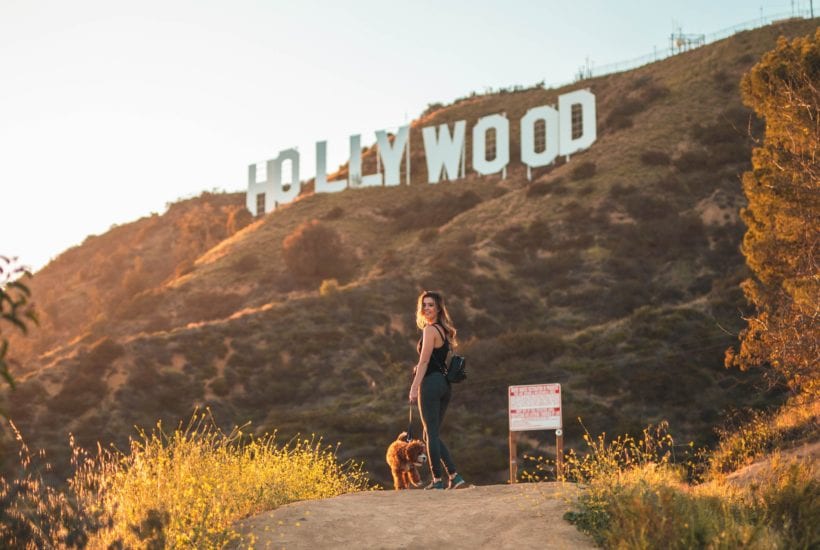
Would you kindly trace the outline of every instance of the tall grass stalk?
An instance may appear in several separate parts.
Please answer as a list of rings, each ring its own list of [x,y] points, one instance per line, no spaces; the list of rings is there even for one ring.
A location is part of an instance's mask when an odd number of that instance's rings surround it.
[[[7,504],[3,511],[19,519],[16,547],[62,547],[69,546],[97,548],[220,548],[230,543],[252,543],[241,539],[231,526],[240,518],[298,500],[315,499],[368,489],[369,482],[360,464],[351,461],[339,463],[335,450],[314,436],[309,439],[295,439],[283,444],[277,443],[275,434],[254,437],[237,428],[226,434],[218,428],[209,412],[196,412],[188,424],[167,433],[159,423],[151,433],[141,432],[126,452],[98,448],[95,456],[74,448],[75,472],[64,492],[47,489]],[[75,521],[68,526],[78,531],[69,542],[61,517],[72,510],[84,521]]]
[[[784,461],[774,460],[770,469],[752,484],[732,484],[723,476],[701,485],[687,484],[687,469],[674,463],[674,443],[664,423],[645,429],[640,440],[625,435],[608,442],[604,434],[593,439],[587,432],[585,439],[590,450],[582,456],[572,453],[567,457],[565,471],[567,479],[579,482],[583,490],[572,512],[567,513],[566,518],[605,548],[820,548],[820,487],[816,462],[811,459]]]
[[[93,459],[86,460],[72,482],[83,502],[90,507],[99,506],[113,517],[112,527],[101,531],[92,542],[104,546],[118,542],[127,546],[144,544],[149,540],[162,541],[166,547],[205,548],[220,547],[238,538],[230,525],[243,517],[297,500],[315,499],[366,489],[369,484],[360,465],[350,462],[339,464],[334,451],[315,438],[291,441],[284,445],[277,445],[275,434],[255,438],[236,429],[227,435],[217,428],[208,412],[195,415],[187,426],[166,434],[159,423],[152,434],[141,433],[139,440],[132,441],[129,453],[101,452]]]
[[[750,411],[745,419],[735,425],[729,425],[721,431],[719,444],[710,457],[707,477],[716,478],[722,474],[734,471],[766,453],[790,443],[820,439],[820,400],[811,400],[794,398],[775,412]]]

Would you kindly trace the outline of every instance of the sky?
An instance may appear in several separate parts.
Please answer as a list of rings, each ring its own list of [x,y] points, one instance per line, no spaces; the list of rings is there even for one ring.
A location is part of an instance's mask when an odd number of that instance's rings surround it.
[[[417,118],[429,103],[445,102],[490,88],[571,83],[580,67],[588,62],[593,68],[667,50],[671,32],[711,34],[739,24],[809,10],[809,0],[692,0],[672,2],[661,0],[582,0],[558,2],[551,0],[319,0],[73,1],[0,0],[0,256],[14,256],[35,270],[88,236],[166,209],[166,204],[210,190],[246,191],[248,165],[276,157],[280,150],[296,146],[303,155],[301,179],[312,178],[315,141],[327,140],[329,172],[346,160],[348,135],[361,133],[363,145],[374,142],[376,130],[395,128]]]

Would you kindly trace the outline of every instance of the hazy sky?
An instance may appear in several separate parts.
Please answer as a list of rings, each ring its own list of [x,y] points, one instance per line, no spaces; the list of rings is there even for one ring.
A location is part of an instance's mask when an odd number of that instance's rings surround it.
[[[347,136],[361,132],[364,144],[374,141],[374,130],[395,127],[417,117],[430,102],[446,102],[491,87],[570,82],[587,57],[595,67],[667,49],[672,31],[710,34],[741,23],[809,8],[809,1],[711,0],[533,1],[429,0],[173,1],[74,1],[0,0],[0,255],[15,255],[35,269],[87,236],[165,209],[166,203],[211,189],[245,191],[248,164],[274,157],[280,149],[297,146],[303,154],[302,180],[313,176],[312,153],[316,140],[327,139],[331,169],[346,159]]]

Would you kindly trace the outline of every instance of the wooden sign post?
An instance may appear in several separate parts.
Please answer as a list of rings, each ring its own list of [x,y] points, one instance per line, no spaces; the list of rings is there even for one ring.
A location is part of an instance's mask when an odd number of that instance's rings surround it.
[[[517,448],[518,432],[538,430],[556,430],[556,473],[560,479],[563,475],[563,442],[561,396],[561,389],[560,384],[537,384],[535,385],[509,386],[508,391],[509,435],[510,477],[511,484],[516,482],[518,468],[517,455]]]

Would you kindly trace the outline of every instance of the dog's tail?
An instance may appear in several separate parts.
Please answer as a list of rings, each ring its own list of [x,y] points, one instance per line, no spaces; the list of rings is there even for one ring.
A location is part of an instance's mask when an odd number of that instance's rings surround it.
[[[399,434],[397,438],[397,441],[408,441],[408,434],[407,432],[403,432]]]

